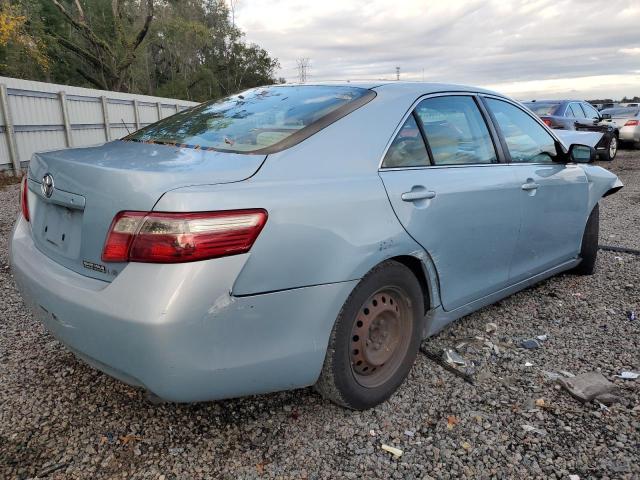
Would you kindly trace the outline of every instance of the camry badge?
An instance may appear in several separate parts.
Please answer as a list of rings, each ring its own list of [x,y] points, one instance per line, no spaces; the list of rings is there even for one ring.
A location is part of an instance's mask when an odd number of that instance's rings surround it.
[[[41,189],[43,194],[46,198],[50,198],[52,196],[54,189],[54,180],[51,174],[47,173],[42,177]]]

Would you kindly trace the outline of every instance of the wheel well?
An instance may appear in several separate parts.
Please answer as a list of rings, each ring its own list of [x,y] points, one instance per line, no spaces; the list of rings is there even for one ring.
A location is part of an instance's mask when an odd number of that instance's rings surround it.
[[[394,260],[404,265],[412,271],[419,283],[423,294],[424,302],[424,313],[426,314],[430,308],[430,292],[424,268],[421,260],[411,255],[405,255],[401,256],[393,257],[388,260]]]

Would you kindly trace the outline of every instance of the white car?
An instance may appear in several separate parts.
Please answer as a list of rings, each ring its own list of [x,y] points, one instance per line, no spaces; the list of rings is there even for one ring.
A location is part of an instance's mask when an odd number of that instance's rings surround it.
[[[617,125],[619,132],[619,141],[639,146],[640,142],[640,107],[636,106],[634,107],[624,107],[608,109],[603,110],[601,113],[604,119],[603,121]]]

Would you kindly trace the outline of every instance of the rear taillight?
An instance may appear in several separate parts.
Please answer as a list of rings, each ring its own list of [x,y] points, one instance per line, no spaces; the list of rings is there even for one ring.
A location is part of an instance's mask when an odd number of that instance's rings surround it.
[[[267,211],[260,209],[211,212],[184,213],[140,212],[119,212],[112,222],[102,254],[102,260],[106,262],[122,262],[175,263],[196,261],[248,252],[267,221]]]
[[[547,119],[542,119],[543,123],[549,127],[552,127],[553,124],[551,120]]]
[[[30,221],[30,215],[28,203],[28,191],[27,176],[25,175],[21,183],[20,200],[21,208],[24,219],[28,222]]]
[[[640,122],[640,121],[636,120],[630,120],[626,122],[624,126],[637,126]]]

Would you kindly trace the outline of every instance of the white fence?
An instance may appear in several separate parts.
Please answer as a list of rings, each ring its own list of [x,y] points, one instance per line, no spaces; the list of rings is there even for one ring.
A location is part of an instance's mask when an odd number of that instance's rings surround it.
[[[24,168],[34,152],[71,147],[88,146],[123,137],[128,131],[133,131],[198,103],[150,96],[129,94],[23,80],[5,77],[0,78],[0,170]]]

